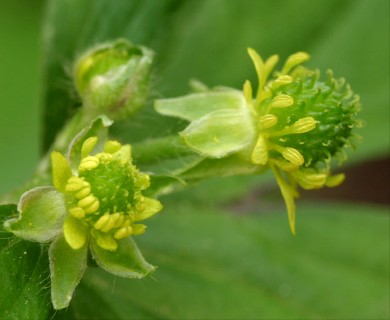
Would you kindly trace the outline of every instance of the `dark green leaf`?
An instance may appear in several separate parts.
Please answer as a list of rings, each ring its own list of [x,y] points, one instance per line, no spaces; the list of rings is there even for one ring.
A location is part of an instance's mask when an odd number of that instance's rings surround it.
[[[2,229],[3,220],[9,218],[16,213],[16,205],[0,205],[0,230],[1,234],[0,241],[0,281],[1,285],[0,298],[0,319],[45,319],[51,310],[50,293],[49,267],[47,253],[47,249],[36,243],[23,241]]]
[[[66,314],[66,318],[123,319],[350,319],[386,319],[389,315],[388,304],[390,291],[388,269],[389,235],[387,210],[378,207],[316,204],[305,203],[298,212],[297,237],[290,234],[284,208],[272,210],[266,215],[235,216],[211,211],[201,207],[191,209],[187,206],[177,207],[173,205],[150,223],[146,234],[139,241],[145,256],[160,266],[153,276],[140,281],[117,278],[97,269],[89,268]],[[96,311],[88,307],[96,302]]]

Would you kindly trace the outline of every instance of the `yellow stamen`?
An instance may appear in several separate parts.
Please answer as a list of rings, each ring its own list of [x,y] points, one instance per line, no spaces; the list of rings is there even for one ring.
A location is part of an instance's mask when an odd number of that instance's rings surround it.
[[[100,229],[103,227],[110,218],[110,215],[107,213],[105,214],[99,218],[95,224],[94,223],[94,228],[99,230]]]
[[[277,152],[281,153],[284,158],[290,162],[295,165],[300,166],[304,163],[304,158],[300,152],[297,149],[288,147],[280,147],[282,146],[272,144],[271,147],[277,151]]]
[[[90,186],[86,186],[75,194],[76,199],[82,199],[89,195],[91,191],[91,190]]]
[[[107,141],[104,146],[104,152],[112,154],[118,151],[119,151],[122,146],[118,141],[117,141],[109,140],[111,141]]]
[[[88,170],[90,170],[96,168],[99,164],[99,160],[97,157],[93,156],[87,156],[81,160],[79,167],[79,171]]]
[[[90,206],[92,204],[97,200],[95,196],[94,195],[90,195],[78,201],[77,205],[82,208],[86,208]]]
[[[96,198],[95,197],[95,201],[89,206],[85,208],[84,209],[85,213],[90,214],[95,213],[99,208],[100,204],[98,199]]]
[[[84,218],[85,214],[84,210],[82,208],[78,207],[74,207],[74,208],[69,209],[69,213],[76,218],[80,219]]]
[[[302,118],[297,121],[290,127],[291,133],[299,134],[301,133],[305,133],[315,129],[317,121],[312,117],[304,117],[306,118]]]
[[[115,220],[114,228],[118,228],[122,226],[125,220],[125,218],[123,214],[124,213],[116,213],[118,216]]]
[[[95,146],[97,144],[98,138],[96,137],[89,137],[89,138],[85,140],[81,148],[81,157],[83,158],[89,155],[89,154]]]
[[[281,136],[291,134],[299,134],[308,132],[316,128],[316,123],[317,123],[315,119],[311,117],[304,117],[306,118],[302,118],[297,121],[292,125],[282,130],[272,132],[271,131],[270,136],[276,137],[274,136]]]
[[[75,176],[71,176],[73,177],[69,178],[65,187],[65,190],[69,192],[73,192],[78,191],[85,187],[89,187],[90,186],[88,182],[85,181],[81,178]]]
[[[294,100],[291,96],[284,94],[277,95],[279,96],[274,97],[271,103],[271,108],[283,108],[292,106],[294,104]]]
[[[102,228],[100,229],[101,231],[106,233],[113,229],[115,221],[114,221],[110,218]]]
[[[114,238],[117,239],[121,239],[125,238],[129,236],[133,233],[133,229],[129,226],[127,226],[120,229],[114,234]]]
[[[259,120],[259,129],[265,129],[269,128],[273,126],[278,122],[278,118],[275,115],[271,114],[267,114],[265,115],[260,117]]]

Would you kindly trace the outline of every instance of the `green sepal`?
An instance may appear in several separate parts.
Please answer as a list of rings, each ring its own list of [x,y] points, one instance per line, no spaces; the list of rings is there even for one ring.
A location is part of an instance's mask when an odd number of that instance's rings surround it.
[[[192,122],[180,135],[184,139],[188,146],[203,156],[215,158],[221,158],[233,153],[241,150],[250,145],[253,141],[255,133],[255,129],[247,110],[233,110],[225,109],[214,111],[199,119]]]
[[[21,196],[18,206],[19,217],[4,221],[4,228],[17,236],[26,240],[41,242],[46,242],[51,240],[59,234],[62,230],[62,226],[67,213],[66,205],[62,194],[53,187],[38,187],[28,191]]]
[[[72,249],[65,240],[63,236],[60,236],[51,243],[49,250],[50,269],[51,287],[51,295],[53,307],[57,310],[62,309],[68,306],[72,298],[72,295],[75,289],[82,277],[87,266],[88,246],[87,244],[77,250]]]
[[[89,126],[85,128],[75,136],[70,145],[68,152],[68,158],[70,162],[70,166],[73,171],[77,172],[78,168],[81,158],[81,149],[83,144],[85,140],[91,137],[97,137],[98,141],[93,150],[96,151],[102,151],[103,147],[108,135],[108,127],[112,125],[113,121],[107,117],[102,115],[91,121]]]
[[[137,247],[134,241],[129,237],[118,241],[118,247],[116,251],[111,251],[103,249],[97,244],[95,239],[91,236],[91,250],[93,257],[98,265],[105,270],[115,275],[127,278],[134,278],[139,279],[148,275],[154,271],[157,268],[147,263]]]
[[[227,109],[237,111],[246,109],[246,102],[244,97],[241,92],[233,89],[229,90],[223,91],[211,91],[202,93],[192,94],[185,96],[176,98],[156,100],[155,105],[156,111],[161,114],[181,118],[190,121],[199,119],[209,114],[214,111]]]

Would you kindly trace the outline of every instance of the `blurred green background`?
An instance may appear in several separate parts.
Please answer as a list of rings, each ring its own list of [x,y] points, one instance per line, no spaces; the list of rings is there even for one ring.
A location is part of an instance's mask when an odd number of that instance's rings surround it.
[[[38,159],[40,124],[40,117],[42,110],[40,103],[42,85],[41,80],[41,46],[42,42],[41,37],[43,10],[43,1],[35,1],[18,0],[14,1],[0,1],[0,38],[3,44],[0,50],[0,141],[1,148],[0,167],[0,194],[7,192],[24,182],[31,176],[37,164]]]
[[[240,87],[245,79],[255,80],[255,73],[246,53],[246,47],[252,46],[265,56],[278,52],[284,58],[298,50],[309,51],[312,57],[309,65],[323,70],[331,67],[337,76],[345,76],[355,92],[361,96],[363,111],[360,117],[367,121],[367,126],[358,132],[364,139],[355,153],[349,152],[352,178],[338,194],[318,195],[318,200],[298,203],[298,237],[289,235],[283,204],[269,179],[261,177],[218,179],[205,182],[181,193],[164,198],[166,210],[149,224],[149,232],[138,240],[148,261],[160,266],[153,278],[138,282],[117,279],[91,267],[77,290],[71,308],[57,316],[67,318],[131,318],[296,319],[389,319],[389,166],[389,41],[389,2],[385,0],[362,0],[324,1],[294,0],[258,1],[254,0],[120,1],[113,2],[85,0],[51,1],[47,11],[43,1],[0,1],[0,35],[4,45],[0,50],[0,147],[0,194],[7,192],[30,177],[39,159],[39,152],[53,139],[53,135],[76,106],[67,71],[72,62],[82,51],[96,43],[125,36],[136,43],[149,46],[157,52],[153,94],[157,96],[172,96],[186,93],[189,78],[197,78],[212,86],[221,84]],[[139,115],[138,121],[154,134],[160,133],[148,113]],[[123,126],[117,128],[116,134],[129,141],[135,138]],[[382,201],[374,201],[367,193],[383,193]],[[50,314],[50,310],[39,305],[40,315]],[[42,20],[47,18],[42,39]]]

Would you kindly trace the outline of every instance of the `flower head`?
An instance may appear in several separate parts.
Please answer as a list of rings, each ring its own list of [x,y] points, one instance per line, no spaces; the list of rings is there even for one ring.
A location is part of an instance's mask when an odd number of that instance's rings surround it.
[[[299,195],[297,188],[314,189],[325,186],[332,187],[341,183],[344,178],[343,174],[332,176],[330,172],[332,159],[342,160],[346,156],[343,147],[351,144],[352,128],[361,125],[355,118],[360,108],[359,97],[354,95],[344,79],[335,79],[332,72],[328,71],[326,81],[321,81],[319,71],[306,68],[300,65],[309,59],[309,55],[303,51],[289,56],[279,72],[274,70],[279,58],[276,54],[264,61],[252,48],[247,50],[252,60],[258,76],[258,88],[254,94],[250,81],[245,81],[242,91],[224,87],[220,87],[210,90],[202,86],[201,92],[178,98],[158,100],[155,105],[157,111],[163,114],[179,117],[191,122],[180,134],[186,144],[196,152],[207,158],[231,158],[229,165],[233,162],[240,165],[244,159],[262,172],[264,168],[272,168],[287,206],[291,231],[295,233],[295,200]],[[237,166],[232,169],[235,175],[238,171]],[[243,167],[242,172],[253,172]]]
[[[60,153],[54,151],[51,156],[54,187],[38,187],[26,192],[21,198],[18,206],[19,216],[4,223],[5,228],[22,238],[30,241],[51,242],[49,252],[51,276],[52,300],[55,309],[61,309],[69,304],[74,290],[81,278],[86,267],[89,247],[97,264],[107,271],[120,276],[132,278],[141,278],[152,272],[156,268],[145,261],[131,237],[145,232],[146,226],[137,222],[147,219],[162,209],[161,203],[157,200],[146,197],[142,194],[150,185],[149,176],[140,172],[132,163],[130,145],[120,145],[119,141],[105,140],[105,127],[110,124],[107,118],[101,117],[93,122],[91,126],[80,133],[74,140],[68,152],[68,159]]]
[[[334,79],[332,71],[328,71],[328,78],[325,82],[319,80],[320,76],[319,71],[305,68],[299,65],[309,59],[309,55],[303,52],[299,52],[290,56],[286,61],[281,71],[275,72],[272,79],[268,79],[278,60],[278,56],[274,55],[264,62],[258,54],[252,49],[247,50],[255,66],[258,77],[258,87],[256,96],[252,98],[252,86],[248,80],[244,85],[244,94],[247,102],[251,107],[256,115],[257,127],[257,138],[250,157],[252,163],[259,165],[269,165],[274,172],[287,206],[291,230],[295,234],[295,209],[294,198],[298,197],[297,185],[305,189],[316,189],[325,186],[333,187],[341,183],[345,179],[343,174],[331,176],[330,171],[331,158],[335,156],[341,159],[344,155],[343,147],[350,144],[351,132],[352,128],[360,124],[354,118],[360,108],[358,96],[354,95],[344,79]]]
[[[74,249],[78,249],[83,246],[89,236],[95,240],[97,245],[103,249],[113,251],[117,250],[118,240],[144,233],[146,226],[137,222],[148,218],[161,210],[162,206],[159,201],[143,196],[141,192],[149,187],[149,176],[139,172],[131,162],[130,145],[122,146],[118,141],[108,141],[104,144],[102,152],[97,152],[91,156],[91,152],[99,141],[95,135],[85,140],[81,148],[81,159],[76,173],[72,174],[69,166],[63,155],[57,152],[52,152],[52,157],[54,184],[57,190],[63,193],[66,201],[66,206],[69,214],[65,220],[63,229],[65,238],[69,245]]]

